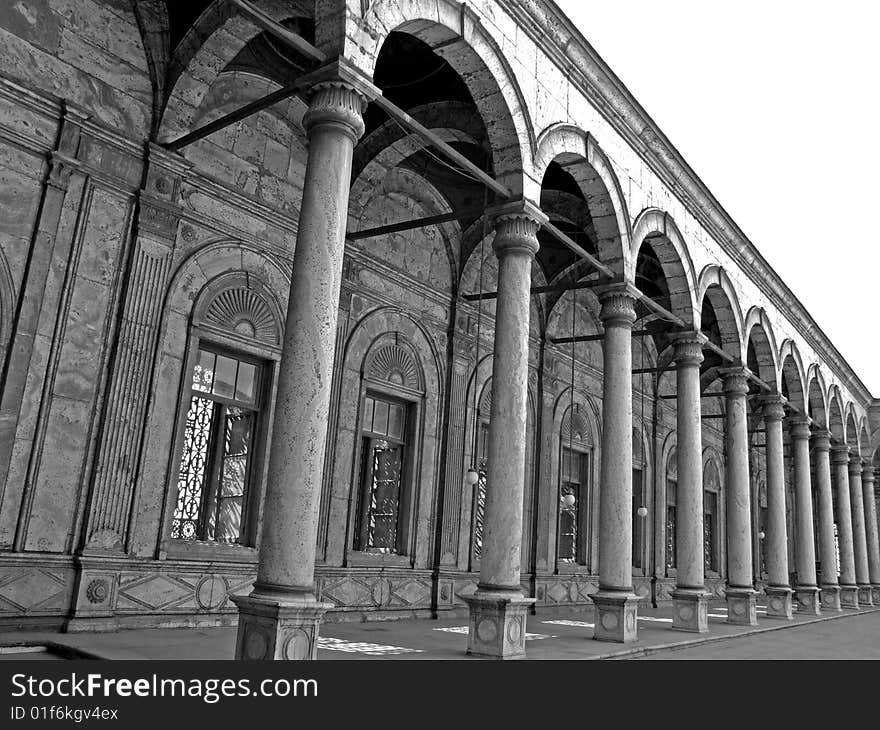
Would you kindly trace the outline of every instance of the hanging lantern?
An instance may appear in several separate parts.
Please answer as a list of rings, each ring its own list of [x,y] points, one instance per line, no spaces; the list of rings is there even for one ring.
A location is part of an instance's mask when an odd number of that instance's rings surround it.
[[[765,532],[763,530],[759,532],[758,536],[760,540],[764,540],[766,536]]]
[[[475,468],[471,467],[466,473],[465,478],[465,483],[469,486],[474,486],[479,480],[479,473]]]
[[[576,500],[574,494],[568,493],[563,496],[562,500],[565,507],[572,508],[575,504]]]
[[[640,518],[644,518],[647,516],[648,512],[647,508],[644,506],[640,506],[637,511],[637,513]]]

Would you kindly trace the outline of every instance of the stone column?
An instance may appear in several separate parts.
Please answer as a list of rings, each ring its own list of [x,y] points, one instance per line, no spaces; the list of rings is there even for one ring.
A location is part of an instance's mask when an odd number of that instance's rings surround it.
[[[677,512],[676,587],[672,594],[673,602],[673,629],[701,633],[708,631],[708,596],[704,586],[703,503],[702,441],[700,365],[703,360],[702,349],[705,338],[697,333],[686,333],[676,337],[674,356],[677,374]]]
[[[878,548],[878,527],[875,496],[874,492],[875,480],[873,465],[865,464],[862,473],[862,483],[869,567],[869,577],[871,585],[872,599],[873,606],[880,606],[880,548]]]
[[[783,447],[782,422],[784,415],[783,401],[780,396],[774,395],[764,398],[763,411],[765,426],[768,512],[765,545],[768,580],[766,590],[768,598],[768,608],[767,617],[792,619],[792,591],[789,585]]]
[[[862,466],[860,457],[856,454],[850,458],[849,467],[849,476],[853,533],[853,544],[855,564],[856,580],[858,588],[858,598],[860,606],[873,606],[870,581],[866,530],[866,518],[864,506],[862,484]]]
[[[314,567],[337,321],[353,149],[364,128],[365,98],[349,83],[341,81],[338,66],[328,66],[315,73],[308,111],[303,121],[308,137],[308,154],[282,350],[267,481],[257,578],[250,596],[233,598],[239,609],[236,657],[240,659],[314,659],[321,616],[332,606],[315,600]]]
[[[602,306],[600,316],[604,328],[603,351],[603,418],[600,487],[599,556],[599,591],[591,596],[596,608],[594,639],[606,641],[627,642],[637,640],[637,599],[632,587],[632,378],[631,331],[635,316],[635,293],[632,287],[624,285],[606,289],[599,295]]]
[[[840,594],[837,572],[837,553],[835,544],[831,473],[830,468],[830,433],[826,430],[818,430],[811,436],[815,463],[816,485],[819,519],[819,538],[821,573],[821,601],[823,610],[841,611]]]
[[[840,595],[841,607],[849,609],[858,609],[859,605],[855,568],[852,521],[848,470],[849,456],[849,448],[845,445],[835,445],[831,449],[837,496],[837,512],[838,544],[840,556]]]
[[[746,398],[748,391],[748,371],[741,367],[722,370],[726,400],[727,484],[727,509],[728,583],[727,587],[728,623],[743,625],[757,625],[756,594],[753,585],[751,515]]]
[[[796,560],[798,580],[795,590],[798,612],[816,615],[820,614],[816,569],[815,548],[809,449],[810,427],[811,420],[806,417],[797,417],[790,420],[790,433],[794,473],[796,534]]]
[[[524,597],[521,584],[521,555],[526,436],[529,330],[532,264],[539,247],[536,233],[548,218],[529,202],[520,201],[501,206],[491,211],[496,220],[493,247],[498,260],[498,294],[495,319],[491,415],[488,442],[487,485],[484,531],[478,590],[465,600],[469,606],[468,654],[501,659],[525,658],[526,612],[535,599]]]

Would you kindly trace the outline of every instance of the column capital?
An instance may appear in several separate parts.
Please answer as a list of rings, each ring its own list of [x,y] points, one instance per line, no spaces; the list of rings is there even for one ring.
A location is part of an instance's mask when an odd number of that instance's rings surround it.
[[[872,464],[866,462],[863,466],[862,471],[862,482],[873,486],[876,477],[874,468]]]
[[[719,368],[718,373],[723,377],[723,389],[726,395],[731,396],[743,396],[747,394],[749,389],[749,379],[751,372],[748,368],[740,366],[739,367]]]
[[[849,446],[842,444],[833,444],[831,447],[832,461],[836,464],[847,464],[849,461]]]
[[[339,128],[356,142],[362,135],[365,129],[362,117],[369,100],[381,95],[381,91],[359,72],[342,59],[335,59],[302,78],[302,83],[308,90],[307,95],[309,108],[303,118],[303,125],[308,133],[315,127],[332,126]]]
[[[862,469],[862,459],[857,453],[853,453],[850,457],[849,462],[849,469],[851,476],[857,476],[861,479]]]
[[[810,426],[813,420],[806,416],[794,416],[789,419],[789,431],[792,438],[796,440],[805,440],[809,439],[811,435]]]
[[[674,346],[674,360],[677,367],[692,366],[699,366],[703,361],[702,349],[707,340],[705,336],[698,332],[683,332],[672,335],[672,339]]]
[[[813,432],[811,438],[812,448],[817,451],[829,452],[831,447],[830,441],[831,435],[827,429],[818,429]]]
[[[537,205],[527,200],[523,199],[492,207],[486,210],[486,215],[493,219],[495,234],[493,241],[493,248],[496,254],[518,253],[533,256],[537,253],[539,246],[537,234],[540,229],[549,219],[540,209]]]
[[[785,416],[784,404],[785,400],[780,394],[775,393],[764,396],[760,400],[764,421],[781,421]]]
[[[615,284],[600,288],[597,292],[601,304],[600,319],[605,325],[627,326],[631,327],[635,319],[635,303],[638,297],[637,289],[628,283]]]

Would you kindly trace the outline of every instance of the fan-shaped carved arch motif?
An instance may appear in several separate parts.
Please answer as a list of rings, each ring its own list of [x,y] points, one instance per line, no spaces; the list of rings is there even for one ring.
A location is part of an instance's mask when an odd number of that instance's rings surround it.
[[[421,390],[422,386],[420,369],[412,355],[405,349],[396,345],[388,345],[379,349],[372,357],[366,370],[367,377],[408,388],[412,390]]]
[[[262,296],[253,290],[245,287],[236,287],[223,290],[214,297],[206,311],[203,319],[204,323],[218,328],[234,332],[241,336],[277,345],[281,342],[278,324],[269,305]]]
[[[592,438],[588,422],[584,413],[577,409],[573,411],[571,409],[563,419],[560,433],[563,444],[574,443],[581,445],[592,445]]]

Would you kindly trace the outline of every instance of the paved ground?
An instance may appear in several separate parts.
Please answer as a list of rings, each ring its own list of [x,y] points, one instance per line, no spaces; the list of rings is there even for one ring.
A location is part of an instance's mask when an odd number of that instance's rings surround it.
[[[766,618],[764,608],[759,606],[759,627],[739,627],[726,624],[726,608],[719,604],[710,609],[710,634],[698,635],[672,631],[671,608],[642,610],[639,621],[639,641],[625,646],[593,641],[593,607],[545,612],[528,618],[527,653],[533,659],[637,658],[646,654],[664,658],[836,658],[880,658],[880,608],[821,617],[797,616],[790,622]],[[44,632],[0,632],[0,660],[78,656],[107,659],[229,659],[234,655],[235,628],[205,628],[201,629],[144,629],[95,634],[67,634]],[[322,625],[318,659],[466,659],[466,618],[439,620],[409,620],[348,623],[329,623]],[[48,653],[20,653],[23,646],[50,648]]]
[[[848,615],[838,620],[805,626],[796,626],[784,631],[741,637],[735,640],[715,642],[694,648],[663,652],[642,657],[644,659],[704,659],[789,659],[793,660],[828,659],[880,659],[880,612],[857,615]]]

